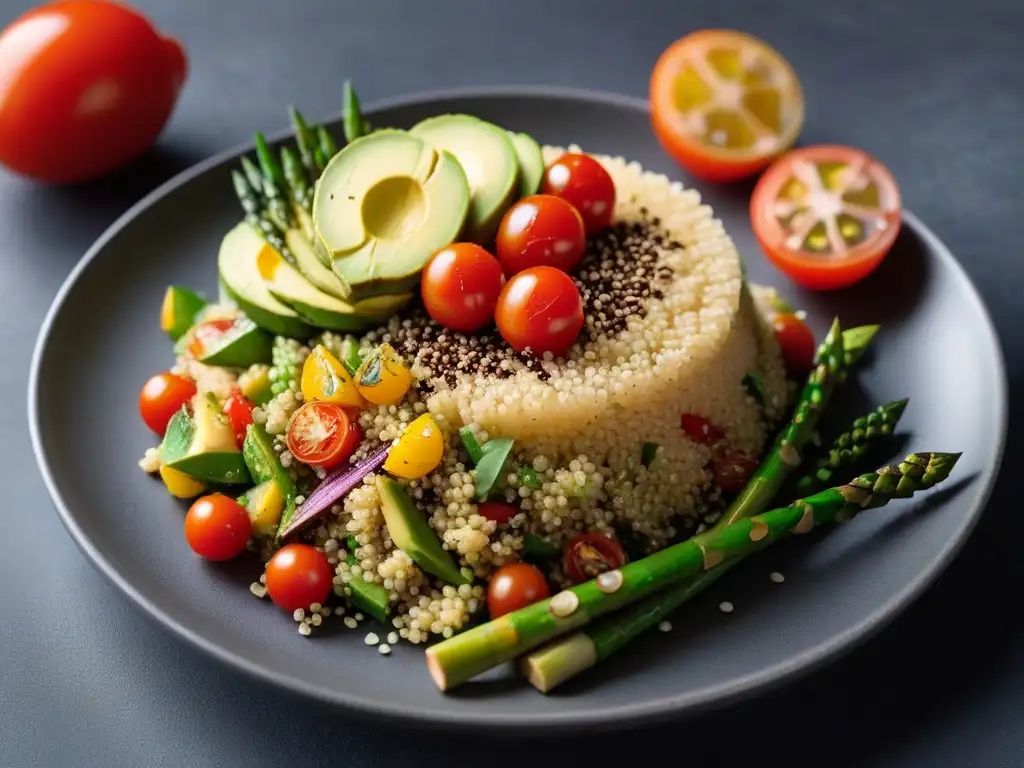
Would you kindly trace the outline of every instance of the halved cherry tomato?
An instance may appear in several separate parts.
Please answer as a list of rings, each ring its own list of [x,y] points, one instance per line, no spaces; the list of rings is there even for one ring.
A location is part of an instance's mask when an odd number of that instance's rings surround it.
[[[578,153],[566,153],[546,169],[542,189],[544,193],[560,197],[574,206],[583,218],[587,234],[592,234],[606,228],[610,223],[613,214],[616,197],[614,181],[601,163],[589,155]]]
[[[331,403],[317,401],[305,403],[296,410],[289,422],[286,434],[286,442],[289,450],[297,460],[312,466],[319,466],[329,470],[337,467],[351,456],[361,443],[362,432],[357,422],[350,418],[347,412],[339,406]]]
[[[273,602],[280,608],[290,613],[299,609],[308,610],[312,604],[325,602],[332,591],[334,572],[323,553],[310,545],[294,543],[283,547],[272,556],[265,569],[267,590]]]
[[[732,30],[701,30],[681,38],[663,52],[653,70],[650,82],[652,128],[666,152],[696,176],[717,182],[743,178],[760,170],[795,143],[804,121],[804,103],[801,85],[790,64],[772,46],[752,36]]]
[[[427,264],[421,275],[421,293],[425,309],[437,323],[453,330],[468,332],[476,331],[493,321],[495,307],[504,282],[502,268],[497,259],[480,246],[472,243],[455,243],[438,251]]]
[[[806,374],[813,366],[816,353],[816,345],[814,336],[807,326],[796,314],[777,314],[772,322],[775,338],[779,344],[782,356],[789,374],[794,378]]]
[[[724,438],[724,434],[707,419],[699,415],[685,412],[681,417],[681,427],[688,436],[695,441],[707,445],[713,445]]]
[[[741,492],[757,468],[758,464],[757,458],[742,451],[728,449],[720,452],[712,459],[712,470],[714,481],[724,492],[732,494]]]
[[[531,268],[517,274],[508,281],[499,298],[495,318],[498,329],[505,341],[519,352],[529,348],[537,355],[550,352],[556,357],[564,355],[573,344],[583,326],[584,320],[582,299],[575,283],[566,273],[550,266]]]
[[[492,619],[522,608],[550,597],[550,588],[542,572],[534,566],[524,563],[515,563],[500,567],[490,578],[487,597],[489,613]]]
[[[253,423],[253,404],[239,392],[234,392],[224,402],[223,411],[228,417],[235,435],[237,446],[241,448],[245,439],[248,426]]]
[[[533,267],[550,266],[568,273],[578,264],[585,250],[586,236],[584,221],[579,211],[569,202],[559,197],[543,194],[522,198],[507,211],[499,226],[496,242],[497,257],[507,278]]]
[[[497,501],[484,501],[478,505],[478,510],[479,514],[491,521],[501,524],[506,523],[521,511],[516,507],[508,503]]]
[[[793,280],[808,288],[823,290],[842,288],[861,280],[875,270],[893,246],[902,223],[901,195],[895,180],[887,168],[866,152],[852,147],[833,145],[818,145],[794,150],[775,162],[758,181],[751,198],[750,211],[754,233],[770,260]]]
[[[233,328],[235,323],[232,319],[220,318],[198,324],[192,331],[192,338],[188,346],[189,352],[196,358],[202,357],[208,349],[214,347],[222,336]]]
[[[78,182],[106,174],[143,152],[155,140],[172,112],[188,71],[185,53],[177,41],[161,35],[145,17],[121,3],[92,0],[67,0],[43,4],[19,17],[0,36],[0,163],[19,174],[52,183]]]
[[[148,427],[158,435],[163,436],[170,420],[197,392],[196,384],[191,380],[182,376],[168,372],[164,372],[154,376],[147,381],[140,392],[139,405],[141,417]]]
[[[566,544],[563,556],[563,567],[567,576],[576,584],[595,578],[602,573],[622,567],[628,559],[623,548],[616,540],[599,533],[584,533],[576,536]]]
[[[200,556],[208,560],[217,561],[227,560],[235,557],[243,551],[252,534],[252,524],[247,510],[234,500],[222,494],[217,493],[199,498],[192,505],[186,515],[184,526],[185,537],[191,549]]]

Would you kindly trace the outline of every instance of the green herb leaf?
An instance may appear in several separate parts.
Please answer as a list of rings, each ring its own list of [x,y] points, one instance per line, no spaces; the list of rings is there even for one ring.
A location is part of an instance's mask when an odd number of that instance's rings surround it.
[[[353,336],[348,336],[343,340],[341,349],[342,357],[342,362],[349,374],[354,376],[361,364],[363,360],[361,349],[358,342]]]
[[[758,371],[749,371],[743,376],[742,383],[747,393],[756,400],[759,404],[764,405],[767,400],[767,395],[762,377]]]
[[[645,442],[642,447],[642,451],[641,460],[644,467],[649,467],[655,458],[658,450],[658,444],[650,442]]]
[[[478,464],[484,452],[469,427],[462,427],[459,432],[460,438],[475,467]]]
[[[533,467],[526,466],[519,469],[519,478],[521,485],[538,490],[543,487],[537,472]]]
[[[554,558],[560,554],[560,550],[546,539],[538,535],[531,533],[527,533],[524,537],[522,554],[526,559],[542,560]]]
[[[476,464],[476,489],[478,499],[485,500],[502,473],[505,462],[510,454],[514,444],[513,440],[509,438],[497,438],[487,442],[483,448],[483,454]]]

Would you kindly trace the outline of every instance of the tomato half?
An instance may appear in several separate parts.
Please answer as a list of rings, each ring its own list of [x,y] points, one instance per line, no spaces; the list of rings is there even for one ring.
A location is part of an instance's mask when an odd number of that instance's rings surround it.
[[[247,510],[233,499],[219,493],[202,497],[194,502],[187,513],[184,524],[185,537],[191,549],[198,555],[208,560],[217,561],[227,560],[235,557],[243,551],[252,534],[252,525]]]
[[[239,392],[234,392],[224,401],[223,411],[227,416],[234,432],[237,445],[240,449],[244,442],[248,426],[253,423],[253,404]]]
[[[197,390],[195,383],[191,379],[165,371],[154,376],[147,381],[141,390],[138,403],[141,417],[148,427],[158,435],[163,436],[169,422],[176,412],[196,394]]]
[[[550,588],[542,572],[534,566],[524,563],[515,563],[500,567],[491,577],[488,586],[487,600],[489,612],[492,619],[496,618],[545,599],[550,596]]]
[[[18,174],[52,183],[79,182],[110,172],[147,149],[169,119],[187,74],[187,61],[180,43],[159,33],[146,18],[123,4],[96,0],[65,0],[42,5],[17,18],[0,36],[0,162]]]
[[[733,30],[701,30],[679,39],[663,52],[653,69],[650,81],[650,99],[653,130],[666,152],[697,177],[717,181],[741,179],[762,169],[794,143],[804,122],[804,101],[801,85],[792,67],[775,48],[752,36]]]
[[[455,243],[438,251],[427,264],[421,275],[421,294],[426,311],[439,324],[453,330],[468,332],[476,331],[493,321],[495,307],[504,283],[502,268],[497,259],[480,246],[472,243]]]
[[[875,270],[893,246],[902,224],[901,195],[895,179],[885,166],[863,150],[841,145],[817,145],[792,151],[774,163],[759,180],[751,197],[750,212],[755,235],[770,260],[793,280],[808,288],[822,290],[842,288],[857,282]]]
[[[731,494],[738,493],[743,490],[747,483],[758,467],[758,460],[753,456],[742,451],[726,449],[720,452],[712,459],[712,470],[714,481],[724,492]]]
[[[310,545],[294,543],[283,547],[274,554],[266,566],[266,585],[268,593],[275,604],[285,611],[292,612],[299,609],[308,610],[312,604],[325,602],[332,591],[334,572],[323,553]]]
[[[568,273],[578,264],[585,250],[586,236],[584,221],[579,211],[567,200],[551,195],[532,195],[521,199],[507,211],[499,226],[496,242],[497,257],[508,278],[531,267],[548,266]]]
[[[723,433],[709,420],[702,416],[691,413],[683,413],[681,417],[681,427],[688,436],[695,441],[707,445],[714,445],[724,438]]]
[[[202,357],[208,350],[213,348],[218,344],[220,339],[233,328],[235,324],[234,320],[222,318],[204,322],[196,326],[192,331],[192,338],[188,346],[189,352],[196,358]]]
[[[519,352],[528,348],[538,355],[549,352],[557,357],[565,354],[575,341],[584,323],[582,298],[574,281],[564,272],[552,267],[545,266],[532,268],[517,274],[508,281],[500,296],[495,317],[499,332],[508,344]]]
[[[329,470],[337,467],[355,452],[362,440],[362,433],[359,426],[342,407],[331,403],[318,401],[306,403],[299,407],[292,416],[287,427],[286,440],[289,451],[301,462]]]
[[[563,567],[567,576],[576,584],[595,578],[602,573],[622,567],[627,561],[626,553],[619,543],[610,537],[597,533],[584,533],[576,536],[567,543],[563,555]]]
[[[578,153],[565,153],[546,169],[542,188],[544,193],[562,198],[578,210],[583,219],[587,234],[593,234],[605,228],[610,224],[614,209],[616,194],[614,182],[609,173],[599,161],[589,155]]]
[[[772,322],[775,337],[778,343],[787,371],[791,377],[801,376],[809,372],[813,365],[817,349],[813,334],[808,327],[800,318],[793,314],[784,313],[775,316]]]

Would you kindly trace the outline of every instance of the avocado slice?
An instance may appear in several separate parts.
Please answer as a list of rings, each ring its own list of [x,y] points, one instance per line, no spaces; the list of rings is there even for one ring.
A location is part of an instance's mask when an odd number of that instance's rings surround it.
[[[254,405],[261,406],[266,404],[273,398],[272,383],[269,376],[269,366],[261,365],[254,369],[250,369],[245,377],[240,379],[240,389],[243,395]]]
[[[247,367],[257,363],[270,363],[273,337],[259,327],[250,319],[244,316],[236,319],[233,327],[217,338],[216,343],[205,349],[199,361],[208,365],[235,367]]]
[[[265,242],[255,229],[247,222],[240,222],[223,238],[218,257],[218,268],[221,285],[225,291],[246,315],[261,328],[278,335],[306,339],[315,332],[294,310],[276,299],[268,290],[257,269],[257,258],[263,249]]]
[[[535,194],[540,190],[545,170],[541,149],[537,142],[527,134],[509,132],[509,136],[518,159],[519,171],[518,196],[521,198]]]
[[[463,237],[483,245],[489,244],[493,239],[502,216],[516,197],[518,190],[519,164],[516,152],[507,132],[490,123],[466,114],[449,114],[426,119],[412,128],[409,133],[423,139],[436,149],[450,152],[464,169],[470,188],[470,209]]]
[[[275,527],[271,533],[288,523],[296,509],[297,488],[294,480],[281,463],[278,455],[273,448],[273,442],[263,426],[254,423],[248,426],[243,444],[242,453],[245,464],[254,481],[260,485],[272,483],[283,500],[283,511],[275,518]],[[260,495],[261,503],[270,504],[275,496]],[[250,503],[254,500],[250,493]],[[253,508],[247,506],[252,513]]]
[[[326,265],[308,238],[300,230],[292,229],[286,232],[285,241],[295,258],[297,267],[303,276],[319,290],[341,300],[350,299],[352,288]]]
[[[466,577],[455,564],[448,552],[444,550],[437,535],[430,527],[423,512],[416,506],[403,487],[390,478],[380,475],[375,480],[381,500],[383,515],[392,541],[418,565],[426,571],[450,583],[458,585],[471,583],[471,579]]]
[[[199,392],[171,418],[161,446],[161,457],[164,464],[189,476],[212,484],[235,485],[250,483],[250,476],[241,452],[237,447],[233,430],[214,397],[209,393]]]
[[[256,532],[263,536],[273,536],[277,530],[281,518],[285,510],[286,500],[278,484],[271,480],[256,486],[238,499],[238,503],[245,507]]]
[[[176,341],[186,333],[192,326],[198,313],[207,305],[207,301],[194,292],[184,287],[171,285],[167,288],[161,308],[161,328],[169,335],[171,339]]]
[[[425,141],[400,130],[384,129],[355,140],[331,159],[316,186],[313,207],[314,225],[334,271],[352,288],[354,298],[407,292],[417,284],[422,267],[436,251],[454,241],[462,230],[469,209],[470,193],[466,173],[451,154],[433,149]]]

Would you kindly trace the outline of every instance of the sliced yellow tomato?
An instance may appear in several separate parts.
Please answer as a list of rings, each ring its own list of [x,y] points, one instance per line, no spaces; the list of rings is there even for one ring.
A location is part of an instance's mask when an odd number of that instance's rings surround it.
[[[430,414],[423,414],[408,426],[389,452],[383,468],[392,475],[409,480],[418,479],[430,473],[441,463],[444,451],[444,440],[440,429]]]
[[[322,345],[318,345],[307,358],[303,366],[300,383],[301,390],[304,400],[308,402],[321,401],[358,409],[365,409],[366,403],[344,366]]]
[[[399,403],[405,396],[412,384],[412,374],[401,358],[390,345],[385,343],[381,345],[363,361],[355,375],[355,379],[359,392],[366,400],[379,405],[393,405]]]
[[[653,130],[667,153],[696,176],[715,181],[735,180],[758,172],[794,144],[804,122],[804,101],[801,85],[792,67],[779,52],[757,37],[733,30],[702,30],[681,38],[664,51],[653,70],[650,82],[650,99]]]
[[[196,497],[205,491],[206,487],[204,483],[191,477],[176,469],[165,465],[160,467],[159,473],[170,494],[176,498],[183,499],[188,499]]]

